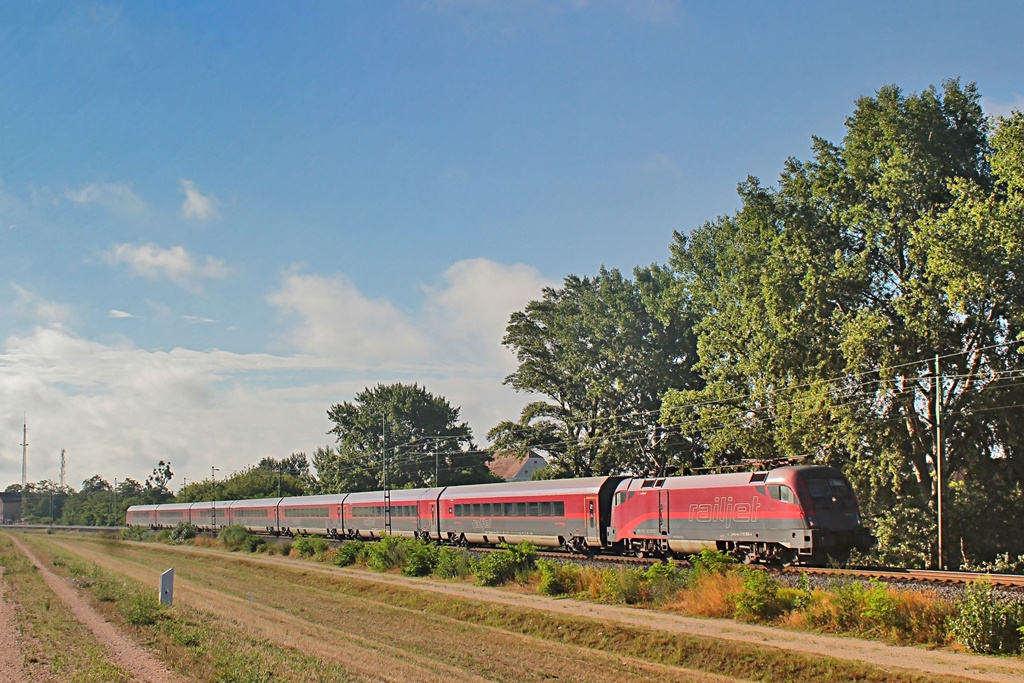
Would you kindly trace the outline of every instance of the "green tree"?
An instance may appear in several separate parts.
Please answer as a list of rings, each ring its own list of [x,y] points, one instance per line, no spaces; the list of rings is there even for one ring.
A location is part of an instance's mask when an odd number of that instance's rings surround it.
[[[1024,368],[1012,342],[1020,335],[1024,298],[1020,173],[1020,115],[998,123],[992,136],[974,86],[948,80],[943,87],[908,96],[892,85],[858,101],[841,145],[814,138],[812,161],[788,160],[777,188],[764,188],[754,178],[739,186],[743,206],[736,214],[705,225],[687,239],[677,233],[671,263],[698,314],[699,371],[708,382],[703,390],[668,393],[663,418],[686,432],[706,437],[708,462],[735,462],[742,458],[805,456],[844,467],[856,484],[866,511],[888,535],[881,551],[936,562],[930,539],[934,538],[936,377],[934,356],[941,355],[944,468],[946,475],[1005,501],[1020,497],[1022,455],[1013,424],[1021,419],[1024,387],[1011,380]],[[988,545],[968,501],[955,499],[950,510],[964,516],[949,525],[968,548]]]
[[[336,435],[337,445],[318,448],[311,459],[318,475],[310,484],[310,492],[323,493],[376,490],[384,486],[383,454],[387,455],[389,488],[432,486],[440,479],[441,486],[496,481],[486,466],[491,456],[474,445],[470,427],[464,422],[459,422],[459,409],[453,407],[442,396],[436,396],[417,384],[396,383],[363,389],[352,401],[333,405],[326,413],[334,426],[329,433]]]
[[[516,390],[545,397],[525,405],[518,421],[503,421],[488,433],[495,450],[511,450],[525,455],[531,448],[548,452],[551,462],[543,476],[576,477],[628,472],[640,475],[662,476],[693,463],[700,450],[700,440],[660,425],[661,396],[669,389],[700,388],[702,380],[691,371],[696,356],[693,322],[669,270],[656,266],[635,269],[632,281],[618,271],[602,269],[596,277],[567,276],[561,288],[544,288],[542,299],[529,302],[524,311],[512,314],[503,343],[517,355],[519,368],[504,380]]]
[[[193,502],[217,500],[238,500],[295,496],[305,494],[306,480],[299,462],[288,458],[279,461],[272,458],[264,458],[258,465],[247,467],[215,482],[211,479],[191,483],[181,488],[176,495],[176,500],[180,502]],[[308,463],[305,470],[308,474]]]

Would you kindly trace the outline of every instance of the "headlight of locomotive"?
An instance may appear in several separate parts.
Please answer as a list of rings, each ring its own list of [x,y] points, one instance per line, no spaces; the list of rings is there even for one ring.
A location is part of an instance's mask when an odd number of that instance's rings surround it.
[[[807,519],[809,526],[813,528],[814,527],[816,526],[816,518],[813,516],[808,516]]]

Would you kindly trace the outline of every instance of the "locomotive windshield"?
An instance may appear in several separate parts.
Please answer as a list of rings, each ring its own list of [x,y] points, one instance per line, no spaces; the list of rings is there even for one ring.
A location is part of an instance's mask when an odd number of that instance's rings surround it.
[[[814,506],[823,508],[834,507],[846,507],[852,504],[853,492],[846,480],[836,477],[816,479],[807,479],[806,484]]]

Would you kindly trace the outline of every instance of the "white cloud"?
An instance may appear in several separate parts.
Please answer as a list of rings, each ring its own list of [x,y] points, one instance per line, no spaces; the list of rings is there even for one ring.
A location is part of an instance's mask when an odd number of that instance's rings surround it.
[[[180,186],[185,195],[181,208],[182,216],[186,219],[191,219],[205,221],[218,217],[217,207],[218,202],[214,196],[201,194],[193,180],[181,179]]]
[[[981,102],[983,110],[988,116],[1000,116],[1007,117],[1011,115],[1013,111],[1024,111],[1024,96],[1020,95],[1015,95],[1014,99],[1007,101],[1000,101],[987,97],[982,97]]]
[[[135,316],[130,313],[122,311],[115,309],[111,309],[108,314],[108,317],[114,319],[119,319],[134,318]]]
[[[66,188],[63,193],[65,198],[79,205],[94,204],[99,205],[121,216],[131,218],[138,218],[147,214],[148,208],[143,199],[136,194],[129,183],[90,183],[78,189]]]
[[[551,284],[534,268],[520,264],[506,265],[480,258],[460,261],[449,268],[443,275],[444,287],[426,289],[428,296],[423,308],[423,322],[431,337],[445,340],[444,346],[451,361],[470,360],[507,372],[514,365],[514,357],[501,344],[509,317],[514,312],[523,308],[532,299],[540,298],[542,287]]]
[[[57,478],[60,448],[67,448],[69,481],[75,485],[97,472],[108,478],[144,478],[160,459],[170,460],[180,485],[182,475],[197,478],[214,463],[228,473],[268,455],[280,457],[327,442],[325,410],[330,400],[318,386],[306,387],[297,382],[283,388],[268,388],[266,378],[323,366],[310,358],[175,349],[168,352],[145,351],[128,346],[111,346],[82,339],[65,330],[39,327],[24,336],[10,336],[0,351],[0,453],[20,452],[22,414],[27,412],[29,431],[29,479]],[[0,460],[0,487],[20,479],[20,463]],[[248,382],[249,372],[263,381]]]
[[[186,321],[194,324],[199,323],[212,323],[217,322],[213,319],[188,315],[184,315],[183,318]]]
[[[59,325],[68,321],[71,315],[71,310],[69,306],[48,300],[37,293],[21,287],[16,284],[12,284],[15,294],[15,299],[13,303],[13,309],[21,317],[52,325]]]
[[[127,263],[137,275],[152,279],[166,278],[180,284],[193,286],[203,279],[223,279],[229,272],[223,261],[207,256],[204,263],[200,265],[193,256],[180,246],[164,249],[151,244],[142,245],[118,244],[103,254],[106,261],[112,265]]]
[[[526,398],[500,383],[515,361],[499,342],[509,315],[535,297],[548,282],[533,268],[478,259],[454,263],[433,287],[423,289],[421,306],[405,312],[387,300],[367,297],[346,277],[287,272],[268,300],[293,326],[285,336],[294,351],[279,355],[188,350],[150,351],[124,343],[106,344],[84,339],[65,327],[41,323],[28,333],[10,336],[0,344],[0,487],[20,479],[20,455],[22,411],[27,412],[30,433],[29,474],[31,480],[56,477],[61,447],[68,450],[70,482],[75,485],[90,476],[144,478],[160,459],[171,461],[175,482],[207,476],[212,464],[229,474],[267,456],[280,457],[329,443],[326,408],[380,382],[418,382],[448,399],[474,428],[478,442],[498,420],[516,417]],[[19,290],[23,307],[34,312],[58,309],[25,290]],[[197,324],[209,319],[188,315]]]
[[[343,359],[351,367],[421,361],[428,351],[428,341],[403,313],[386,300],[371,300],[362,295],[347,277],[342,276],[324,277],[292,271],[284,276],[281,288],[267,297],[268,302],[286,316],[299,318],[299,323],[288,335],[289,342],[302,351],[324,357]]]

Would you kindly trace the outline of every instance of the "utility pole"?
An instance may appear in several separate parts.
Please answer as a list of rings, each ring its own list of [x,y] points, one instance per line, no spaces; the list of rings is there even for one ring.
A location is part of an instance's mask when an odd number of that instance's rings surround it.
[[[62,448],[61,453],[60,478],[60,487],[63,492],[66,487],[66,449]]]
[[[113,505],[111,513],[111,518],[115,526],[118,525],[117,512],[116,514],[117,506],[116,496],[117,494],[117,480],[115,477],[114,481],[114,485],[112,491],[112,495]]]
[[[216,486],[215,473],[219,468],[211,466],[211,475],[213,490],[212,521],[212,525],[215,529],[216,525],[216,501],[217,497]]]
[[[943,547],[943,485],[942,462],[943,464],[941,417],[942,405],[942,381],[939,354],[935,355],[935,451],[937,486],[937,533],[938,555],[938,565],[940,569],[945,569]]]
[[[22,478],[22,491],[24,492],[27,486],[27,449],[28,445],[27,436],[27,415],[23,415],[23,443],[21,444],[23,449]]]
[[[389,536],[391,533],[391,522],[390,493],[388,477],[388,468],[386,438],[386,413],[382,413],[382,453],[383,473],[384,495],[384,525],[385,531]]]

